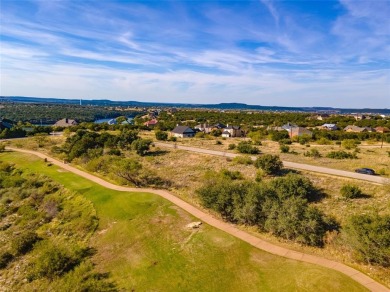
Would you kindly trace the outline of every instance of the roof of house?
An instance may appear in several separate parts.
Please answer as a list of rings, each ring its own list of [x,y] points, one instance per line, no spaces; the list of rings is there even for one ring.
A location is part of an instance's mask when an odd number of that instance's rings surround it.
[[[297,128],[298,126],[296,124],[288,123],[284,125],[280,128],[286,129],[284,130],[288,130],[292,128]]]
[[[218,123],[213,126],[220,129],[225,128],[227,127],[223,124],[219,123]]]
[[[321,126],[329,128],[337,127],[336,124],[330,124],[326,123]]]
[[[352,125],[349,125],[345,127],[344,130],[344,131],[349,130],[353,130],[351,131],[358,132],[367,131],[367,129],[360,127]]]
[[[157,119],[154,119],[150,120],[144,123],[145,126],[155,125],[159,122],[158,121]]]
[[[177,126],[170,132],[178,134],[192,133],[195,133],[195,131],[189,127],[185,126]]]
[[[63,118],[65,119],[62,119],[58,121],[54,124],[54,126],[63,127],[68,127],[73,125],[77,125],[77,121],[73,119]]]
[[[375,130],[378,132],[389,132],[390,130],[389,128],[385,127],[378,126],[380,127],[376,127]]]

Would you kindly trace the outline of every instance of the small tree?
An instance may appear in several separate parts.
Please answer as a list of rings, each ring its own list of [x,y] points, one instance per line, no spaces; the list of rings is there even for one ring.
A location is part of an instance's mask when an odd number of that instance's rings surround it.
[[[133,141],[131,145],[133,151],[134,149],[138,155],[142,156],[146,155],[149,150],[150,150],[150,146],[152,143],[152,141],[148,139],[138,139],[134,141]]]
[[[346,139],[341,142],[341,143],[344,148],[348,150],[356,148],[359,143],[359,142],[353,139]]]
[[[256,147],[252,146],[249,142],[243,141],[242,141],[238,144],[237,148],[238,152],[248,154],[257,154],[259,153],[259,149]]]
[[[285,145],[281,145],[280,147],[281,153],[288,153],[290,149],[289,146]]]
[[[262,169],[265,173],[269,175],[273,175],[279,173],[283,167],[283,164],[278,155],[264,154],[256,159],[255,164],[254,162],[255,167]]]
[[[166,141],[168,138],[168,133],[163,131],[156,131],[155,134],[156,139],[162,141]]]
[[[347,199],[351,199],[360,197],[362,194],[362,192],[360,188],[354,185],[346,184],[341,188],[340,192],[343,197]]]
[[[229,144],[228,147],[229,150],[234,150],[236,148],[236,144],[232,143],[233,144]],[[390,155],[390,150],[389,152],[389,157]]]

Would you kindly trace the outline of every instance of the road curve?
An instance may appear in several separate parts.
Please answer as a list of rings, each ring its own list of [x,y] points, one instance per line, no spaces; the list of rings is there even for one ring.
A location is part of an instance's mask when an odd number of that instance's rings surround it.
[[[381,177],[362,174],[341,170],[311,165],[292,162],[287,161],[283,161],[283,164],[285,167],[321,173],[330,175],[339,176],[361,180],[368,181],[373,183],[382,184],[390,184],[390,179],[385,178]],[[205,149],[203,148],[184,146],[173,144],[164,143],[158,142],[153,143],[157,146],[165,147],[183,150],[212,155],[218,156],[229,157],[233,158],[241,154],[237,154],[220,151]],[[254,160],[258,157],[251,156],[252,160]]]
[[[47,159],[51,163],[100,185],[107,188],[119,191],[132,192],[146,192],[158,195],[169,201],[206,223],[246,242],[255,247],[270,253],[276,255],[291,259],[318,265],[324,267],[338,271],[350,277],[371,291],[380,292],[390,292],[390,289],[372,279],[363,273],[355,269],[341,263],[316,256],[287,249],[270,243],[239,229],[233,225],[227,223],[215,218],[211,215],[206,213],[192,205],[182,200],[169,192],[165,190],[161,190],[148,188],[135,188],[120,186],[110,183],[100,178],[69,165],[44,154],[39,152],[21,149],[6,147],[7,150],[30,154],[37,156],[43,159]]]

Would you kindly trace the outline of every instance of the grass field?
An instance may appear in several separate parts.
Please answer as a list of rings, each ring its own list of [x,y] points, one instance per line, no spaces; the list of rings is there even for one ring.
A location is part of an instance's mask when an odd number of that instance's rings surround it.
[[[349,278],[337,272],[316,266],[279,257],[258,250],[243,242],[212,227],[203,224],[199,230],[188,230],[185,226],[196,219],[156,195],[144,193],[129,193],[110,190],[54,166],[47,166],[41,159],[18,153],[1,153],[0,159],[15,163],[19,167],[47,175],[67,188],[80,193],[92,201],[99,217],[99,229],[93,237],[91,244],[98,250],[93,259],[98,270],[102,272],[110,272],[119,289],[127,291],[329,291],[364,291],[365,289]]]

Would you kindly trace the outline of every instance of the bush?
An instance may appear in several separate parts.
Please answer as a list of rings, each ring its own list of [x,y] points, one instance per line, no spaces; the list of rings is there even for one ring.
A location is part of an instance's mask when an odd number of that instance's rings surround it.
[[[251,157],[245,156],[237,156],[233,158],[233,162],[237,163],[238,164],[249,165],[253,164],[253,159],[252,161]]]
[[[279,139],[279,144],[282,145],[291,145],[292,143],[291,139],[281,139],[280,141]]]
[[[135,150],[137,154],[141,156],[145,156],[148,152],[150,150],[150,146],[152,143],[152,141],[148,139],[138,139],[134,141],[133,141],[131,145],[132,150]]]
[[[33,246],[38,240],[39,239],[36,233],[32,231],[28,231],[26,232],[21,234],[15,237],[12,242],[11,245],[12,250],[14,255],[19,255],[24,254],[31,250]]]
[[[195,138],[205,138],[206,136],[207,135],[203,132],[198,132],[195,134]]]
[[[356,148],[359,143],[360,145],[360,142],[356,140],[352,139],[346,139],[342,141],[341,144],[344,148],[348,150]]]
[[[337,159],[357,159],[357,157],[356,153],[350,153],[343,151],[331,151],[333,152],[329,152],[326,157],[328,158]]]
[[[332,143],[329,139],[322,137],[318,140],[317,139],[317,143],[320,145],[330,145]]]
[[[319,153],[318,149],[314,148],[313,149],[309,149],[311,150],[306,152],[305,151],[304,156],[308,157],[319,158],[321,157],[320,151]]]
[[[173,136],[169,138],[168,141],[175,142],[177,141],[177,137],[173,137]]]
[[[289,146],[285,145],[281,145],[280,148],[281,153],[288,153],[290,149]]]
[[[46,242],[40,242],[42,243],[36,247],[39,253],[36,259],[31,263],[30,270],[29,279],[38,279],[44,277],[51,279],[57,276],[59,276],[69,271],[79,264],[87,254],[85,250],[75,245],[69,246],[65,244]]]
[[[118,149],[110,149],[107,153],[107,155],[121,156],[121,151]]]
[[[279,173],[283,167],[283,164],[278,155],[264,154],[256,159],[255,164],[254,162],[255,167],[262,169],[265,173],[269,175],[274,174],[272,175]]]
[[[215,144],[218,145],[222,145],[223,143],[221,141],[217,140]]]
[[[377,264],[386,267],[390,267],[390,215],[385,215],[381,216],[377,214],[363,214],[361,215],[357,215],[350,217],[343,229],[343,236],[345,240],[345,244],[351,248],[356,259],[367,264]]]
[[[1,253],[0,254],[0,269],[2,269],[6,268],[9,262],[12,261],[13,257],[13,255],[11,253],[7,252],[3,252]]]
[[[305,145],[306,144],[311,140],[311,136],[305,134],[303,135],[298,137],[298,141],[301,145]]]
[[[162,141],[166,141],[168,138],[168,133],[163,131],[156,131],[155,134],[156,139]]]
[[[245,154],[258,154],[260,152],[258,148],[251,145],[251,143],[245,141],[241,141],[238,145],[237,148],[238,152]]]
[[[229,144],[228,147],[229,150],[234,150],[236,148],[236,144],[232,143],[233,144]],[[389,152],[389,157],[390,155],[390,150]]]
[[[356,186],[348,184],[345,185],[344,184],[340,191],[341,194],[344,198],[349,199],[357,198],[362,196],[362,192],[360,188]]]

